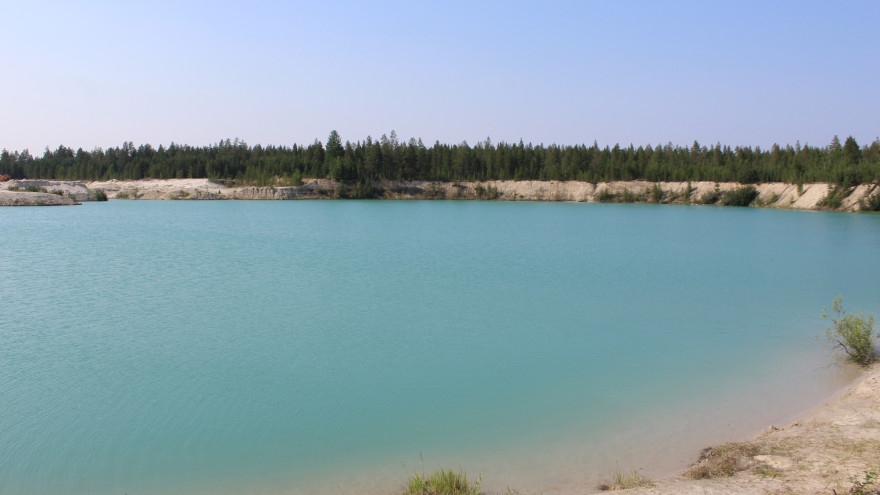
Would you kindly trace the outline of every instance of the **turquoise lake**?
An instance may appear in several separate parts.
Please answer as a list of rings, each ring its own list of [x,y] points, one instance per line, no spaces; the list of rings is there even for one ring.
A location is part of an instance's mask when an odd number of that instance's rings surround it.
[[[753,434],[825,401],[851,377],[820,339],[827,323],[818,316],[841,293],[847,310],[880,314],[880,216],[748,208],[557,203],[386,201],[193,202],[114,201],[66,207],[0,209],[0,494],[169,494],[392,493],[415,471],[447,466],[482,475],[488,488],[550,493],[590,487],[618,466],[657,475],[684,468],[704,446]]]

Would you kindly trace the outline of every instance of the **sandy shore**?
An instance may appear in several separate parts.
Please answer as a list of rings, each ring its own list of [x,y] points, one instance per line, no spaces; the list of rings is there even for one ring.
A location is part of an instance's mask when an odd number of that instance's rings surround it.
[[[824,406],[805,414],[804,418],[785,426],[769,428],[751,439],[719,446],[709,457],[681,475],[654,481],[653,486],[629,489],[628,493],[645,494],[831,494],[833,489],[839,494],[849,493],[855,479],[864,480],[867,471],[880,471],[880,363],[876,363],[856,380],[854,384]],[[719,476],[706,479],[693,479],[687,474],[696,472],[719,471],[717,461],[725,457],[736,472],[729,477]]]

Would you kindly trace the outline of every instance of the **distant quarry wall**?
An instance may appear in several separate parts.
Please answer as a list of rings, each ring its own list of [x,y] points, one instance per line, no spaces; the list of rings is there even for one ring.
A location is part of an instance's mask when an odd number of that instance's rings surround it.
[[[750,202],[752,206],[798,209],[832,209],[840,211],[856,211],[871,199],[880,200],[880,185],[866,184],[844,189],[825,183],[790,184],[786,183],[767,183],[750,186],[731,182],[669,182],[623,181],[593,183],[574,181],[400,181],[378,180],[365,187],[354,182],[328,179],[305,179],[300,186],[257,187],[253,186],[232,187],[205,179],[179,179],[131,181],[11,181],[0,183],[0,205],[47,204],[72,204],[76,201],[93,200],[95,192],[102,191],[111,199],[184,200],[279,200],[349,198],[366,196],[387,199],[421,199],[596,202],[634,202],[680,204],[718,204],[727,192],[754,186],[754,196]],[[23,190],[28,186],[38,186],[50,191],[63,191],[63,196],[9,191],[9,188]]]
[[[716,204],[725,192],[749,186],[732,182],[669,182],[621,181],[596,183],[573,181],[459,181],[455,182],[378,180],[372,182],[368,194],[382,199],[442,199],[524,201],[610,202],[656,202],[672,204]],[[229,187],[202,179],[157,180],[85,182],[89,189],[101,189],[112,199],[197,200],[270,200],[321,199],[358,196],[357,183],[328,179],[305,179],[302,186],[246,187]],[[841,211],[857,211],[863,201],[880,193],[879,184],[865,184],[843,190],[826,183],[791,184],[787,183],[766,183],[753,185],[757,194],[751,206],[799,209],[835,209]],[[829,195],[837,198],[837,203],[826,204]]]

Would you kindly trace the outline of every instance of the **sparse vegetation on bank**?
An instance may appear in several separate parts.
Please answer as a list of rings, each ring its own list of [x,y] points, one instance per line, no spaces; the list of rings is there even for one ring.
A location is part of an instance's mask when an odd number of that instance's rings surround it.
[[[653,481],[634,470],[627,472],[621,470],[618,465],[609,482],[600,484],[599,489],[603,491],[610,491],[653,486]]]
[[[738,472],[748,469],[752,463],[752,457],[758,453],[756,446],[748,443],[727,443],[711,448],[705,449],[701,455],[698,463],[685,472],[685,476],[694,479],[701,479],[727,477],[731,476]]]
[[[849,491],[850,494],[855,495],[880,495],[880,478],[877,471],[866,471],[863,477],[854,476],[850,478],[852,485]]]
[[[710,191],[702,194],[700,198],[700,203],[706,205],[712,205],[718,203],[719,199],[721,198],[720,185],[716,183],[713,191]]]
[[[835,185],[822,200],[820,200],[817,206],[833,210],[841,207],[844,199],[852,192],[851,188]]]
[[[859,206],[861,211],[870,212],[876,212],[880,211],[880,192],[877,192],[860,201]]]
[[[485,187],[481,184],[477,184],[474,189],[478,200],[495,200],[499,198],[501,194],[497,188],[491,185]]]

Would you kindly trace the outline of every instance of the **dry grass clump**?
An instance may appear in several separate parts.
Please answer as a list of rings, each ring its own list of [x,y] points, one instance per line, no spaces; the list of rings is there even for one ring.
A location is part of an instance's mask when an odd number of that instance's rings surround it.
[[[683,473],[691,479],[702,479],[728,477],[738,472],[749,469],[753,463],[753,457],[758,454],[757,446],[746,443],[728,443],[704,450],[697,464]]]

